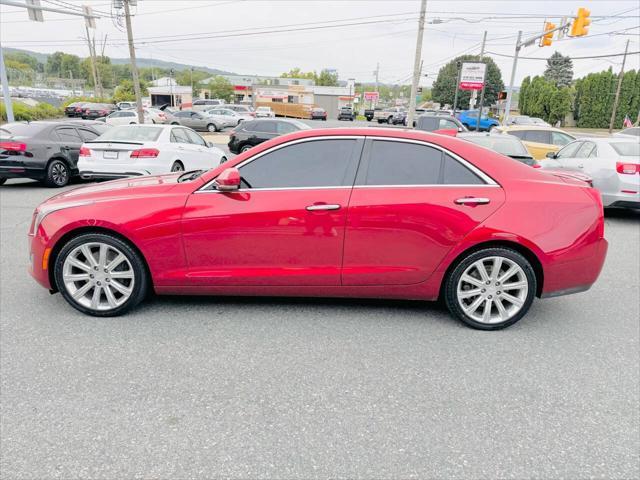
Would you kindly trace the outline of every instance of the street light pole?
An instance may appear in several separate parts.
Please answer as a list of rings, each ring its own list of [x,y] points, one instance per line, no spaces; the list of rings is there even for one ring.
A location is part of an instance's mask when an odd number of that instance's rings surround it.
[[[417,90],[420,76],[422,43],[423,43],[424,27],[426,12],[426,0],[421,0],[421,6],[418,27],[418,33],[416,43],[412,84],[411,89],[411,95],[409,107],[409,111],[407,115],[407,125],[413,125],[414,114],[416,107],[416,102]]]
[[[134,90],[136,99],[136,104],[139,124],[144,124],[144,114],[142,104],[139,76],[136,61],[136,57],[132,29],[129,2],[131,0],[123,0],[128,41]]]
[[[456,61],[457,71],[458,69],[457,74],[455,87],[455,91],[453,105],[453,115],[455,118],[456,114],[456,111],[458,95],[459,87],[460,83],[461,69],[461,63],[459,60],[457,63]]]

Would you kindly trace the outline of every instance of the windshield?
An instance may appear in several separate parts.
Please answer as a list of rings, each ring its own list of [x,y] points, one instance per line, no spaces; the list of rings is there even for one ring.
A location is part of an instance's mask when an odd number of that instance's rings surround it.
[[[288,120],[289,123],[293,124],[302,130],[310,129],[312,128],[308,125],[302,122],[295,120]]]
[[[162,128],[138,125],[126,125],[116,127],[109,130],[95,140],[99,142],[107,141],[134,141],[139,142],[152,141],[156,141],[159,137],[162,131]]]
[[[526,148],[517,138],[510,138],[504,135],[488,135],[486,136],[476,136],[462,137],[466,140],[490,149],[507,156],[530,156]]]
[[[634,142],[616,142],[610,144],[618,154],[622,156],[629,156],[640,157],[640,143]]]

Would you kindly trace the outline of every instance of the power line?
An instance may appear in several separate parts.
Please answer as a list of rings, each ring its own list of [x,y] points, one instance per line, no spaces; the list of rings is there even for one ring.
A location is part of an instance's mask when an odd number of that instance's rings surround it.
[[[588,59],[605,58],[621,56],[625,55],[624,51],[623,53],[619,53],[600,55],[594,56],[572,57],[571,56],[571,60],[581,60]],[[518,57],[519,59],[528,60],[548,60],[548,58],[540,57]],[[509,58],[515,58],[511,55],[502,54],[494,52],[486,52],[489,54]],[[640,54],[640,50],[636,52],[630,52],[626,54],[629,55]]]

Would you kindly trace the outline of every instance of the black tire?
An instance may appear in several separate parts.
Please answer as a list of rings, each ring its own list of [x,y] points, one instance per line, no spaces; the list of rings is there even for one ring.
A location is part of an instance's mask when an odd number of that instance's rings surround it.
[[[54,269],[54,278],[57,286],[64,299],[73,307],[83,313],[98,317],[109,317],[121,315],[138,305],[146,296],[150,283],[145,262],[141,255],[126,242],[116,237],[101,233],[88,233],[79,235],[69,240],[62,248],[55,260]],[[122,304],[112,310],[95,310],[78,303],[67,290],[63,278],[63,265],[68,255],[80,245],[95,242],[103,243],[116,248],[123,253],[131,265],[134,275],[133,287],[129,298]]]
[[[391,115],[389,118],[388,116],[386,123],[389,125],[393,125],[393,118]]]
[[[383,120],[381,119],[379,119],[377,120],[378,124],[382,124],[383,122]]]
[[[70,180],[71,172],[67,164],[63,161],[59,159],[53,159],[47,167],[44,183],[47,187],[58,188],[66,186]]]
[[[0,185],[3,185],[6,181],[8,179],[4,178],[0,178]]]
[[[240,153],[243,153],[252,148],[252,146],[247,144],[240,148]]]
[[[177,172],[181,172],[185,170],[185,168],[181,161],[176,161],[172,164],[171,171],[172,173]]]
[[[179,123],[177,122],[171,122],[171,125],[179,125]]]
[[[532,266],[526,258],[515,250],[499,247],[501,248],[487,248],[473,252],[459,260],[457,264],[445,279],[443,290],[444,300],[451,314],[473,328],[483,330],[497,330],[505,328],[514,324],[526,315],[536,294],[537,286],[536,276]],[[527,282],[527,294],[519,311],[505,321],[492,323],[484,323],[473,319],[463,310],[457,295],[458,284],[463,273],[473,264],[479,260],[489,257],[502,257],[512,261],[522,269]],[[502,293],[498,290],[498,296]]]

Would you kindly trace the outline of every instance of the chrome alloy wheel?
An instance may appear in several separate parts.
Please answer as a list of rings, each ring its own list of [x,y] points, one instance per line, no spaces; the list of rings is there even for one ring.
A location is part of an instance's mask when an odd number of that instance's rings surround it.
[[[71,251],[64,261],[62,275],[65,288],[71,297],[79,304],[91,310],[106,311],[116,308],[126,302],[132,294],[135,281],[135,275],[131,264],[125,255],[118,249],[108,244],[95,242],[82,244]]]
[[[524,270],[516,263],[508,258],[497,256],[483,258],[471,264],[461,276],[457,286],[457,300],[464,313],[476,322],[487,324],[501,323],[510,319],[518,313],[526,302],[529,286]]]
[[[61,186],[66,184],[68,180],[68,171],[66,167],[63,163],[59,162],[52,165],[51,175],[53,182],[57,185],[61,185]]]

